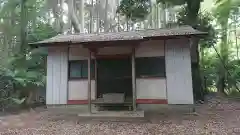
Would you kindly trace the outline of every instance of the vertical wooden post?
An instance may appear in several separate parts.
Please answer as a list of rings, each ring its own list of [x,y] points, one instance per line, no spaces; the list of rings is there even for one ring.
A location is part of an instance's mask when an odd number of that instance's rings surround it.
[[[95,56],[95,68],[94,66],[95,70],[94,68],[95,76],[95,98],[97,99],[98,98],[97,95],[97,60]]]
[[[88,103],[89,113],[91,113],[91,51],[89,50],[88,65]]]
[[[70,72],[69,59],[70,49],[70,45],[68,44],[67,50],[68,48],[67,53],[67,67],[68,77],[70,73],[69,70]],[[69,98],[69,83],[67,82],[67,95],[66,93],[67,98],[66,98],[68,102]],[[69,81],[69,77],[68,80],[67,81]]]
[[[95,96],[94,94],[95,99],[99,98],[97,96],[97,49],[93,49],[92,51],[91,49],[93,57],[95,58],[94,61],[94,74],[95,86],[94,91],[95,89]]]
[[[132,68],[132,91],[133,93],[132,92],[133,96],[133,111],[136,111],[136,79],[135,64],[135,47],[133,47],[132,52],[131,58]]]

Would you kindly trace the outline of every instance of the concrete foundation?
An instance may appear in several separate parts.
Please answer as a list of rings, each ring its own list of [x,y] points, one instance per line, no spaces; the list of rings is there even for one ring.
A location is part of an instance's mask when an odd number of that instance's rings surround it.
[[[90,113],[92,114],[88,113],[79,113],[78,116],[83,117],[116,117],[114,118],[118,117],[125,118],[144,117],[144,111],[97,111],[95,112]]]
[[[170,111],[174,111],[178,112],[189,113],[193,112],[193,110],[194,106],[192,105],[177,105],[161,104],[138,104],[137,106],[138,110],[143,110],[147,112],[158,112],[162,113]]]
[[[172,105],[154,104],[138,104],[137,107],[137,111],[135,111],[140,113],[134,114],[130,114],[133,115],[136,117],[142,117],[142,112],[143,114],[144,117],[144,112],[148,112],[165,113],[169,112],[184,113],[189,113],[193,112],[194,105]],[[78,114],[84,116],[90,116],[89,112],[88,111],[88,105],[48,105],[47,107],[50,112],[58,113],[63,114]],[[97,106],[96,108],[93,104],[92,107],[92,112],[91,116],[99,116],[103,115],[107,116],[107,115],[116,117],[119,116],[128,116],[124,114],[127,114],[133,111],[98,111]]]
[[[78,114],[79,112],[88,113],[88,105],[49,105],[48,106],[47,105],[48,111],[56,113],[69,114]],[[93,104],[92,107],[92,111],[97,111],[97,109]]]

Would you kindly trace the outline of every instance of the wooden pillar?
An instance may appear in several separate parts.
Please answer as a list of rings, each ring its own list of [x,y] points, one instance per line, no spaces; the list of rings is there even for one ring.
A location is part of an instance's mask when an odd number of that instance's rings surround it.
[[[132,92],[133,96],[133,111],[136,111],[136,79],[135,64],[135,48],[133,48],[132,51],[131,59],[132,67],[132,91],[133,93]]]
[[[91,50],[93,57],[94,55],[95,60],[94,58],[94,73],[95,87],[95,99],[99,98],[97,96],[97,52],[98,50],[97,49],[93,49]]]
[[[67,53],[67,69],[68,73],[70,71],[69,67],[70,69],[69,64],[69,59],[70,49],[70,45],[68,45],[68,46],[67,50],[68,48]],[[67,99],[66,97],[67,101],[68,103],[69,97],[69,83],[68,81],[67,84]],[[69,79],[67,80],[69,81]]]
[[[95,56],[95,65],[94,69],[95,75],[95,98],[97,99],[98,98],[97,95],[97,60]]]
[[[91,51],[89,50],[88,65],[88,103],[89,113],[91,113]]]

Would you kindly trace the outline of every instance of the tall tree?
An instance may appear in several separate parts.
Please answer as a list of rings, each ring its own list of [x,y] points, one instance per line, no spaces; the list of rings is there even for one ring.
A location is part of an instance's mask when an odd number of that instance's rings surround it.
[[[84,20],[85,16],[85,11],[84,7],[85,9],[85,4],[84,0],[80,0],[80,18],[81,22],[80,25],[81,23],[80,32],[83,33],[84,33],[84,31],[85,25],[84,27],[85,23],[85,18]]]
[[[26,41],[27,37],[27,26],[28,22],[27,17],[27,12],[28,10],[26,6],[27,0],[21,0],[21,39],[20,52],[23,52],[26,47],[27,41],[26,43],[27,39]]]
[[[105,15],[104,22],[104,32],[108,32],[109,28],[108,19],[108,15],[109,5],[108,0],[105,0],[105,13],[104,17]]]
[[[52,36],[56,35],[56,31],[53,29],[53,25],[48,25],[52,23],[48,21],[49,16],[48,11],[49,10],[45,10],[46,4],[44,0],[23,0],[19,1],[11,0],[5,0],[1,1],[0,10],[0,20],[1,18],[0,27],[0,32],[1,34],[0,39],[4,43],[0,44],[1,48],[3,45],[7,47],[2,51],[7,52],[9,47],[17,48],[17,51],[11,51],[7,57],[5,57],[6,61],[5,66],[1,66],[0,71],[0,76],[4,76],[7,77],[7,80],[0,80],[3,81],[7,81],[15,84],[12,89],[23,94],[22,96],[31,98],[32,88],[36,86],[44,85],[45,65],[45,55],[40,54],[33,50],[29,47],[27,45],[28,42],[33,42],[52,37]],[[1,52],[0,55],[2,56]],[[0,101],[1,103],[1,96]]]
[[[125,17],[127,21],[127,27],[129,31],[129,24],[130,20],[132,22],[141,21],[139,20],[144,20],[150,12],[150,4],[149,0],[122,0],[119,7],[118,6],[117,13],[119,13],[124,16],[125,16]]]
[[[236,0],[216,0],[216,4],[215,15],[217,19],[217,22],[220,24],[221,28],[220,34],[221,36],[220,50],[220,54],[222,58],[222,63],[219,64],[219,75],[217,85],[218,91],[222,93],[225,93],[226,79],[226,72],[225,65],[227,65],[229,50],[229,48],[228,43],[229,45],[228,38],[228,31],[229,19],[232,11],[237,10],[240,6],[240,1]]]

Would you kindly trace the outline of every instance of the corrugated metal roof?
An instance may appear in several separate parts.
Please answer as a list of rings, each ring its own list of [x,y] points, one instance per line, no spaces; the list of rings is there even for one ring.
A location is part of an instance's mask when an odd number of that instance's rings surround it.
[[[78,43],[95,42],[108,41],[135,40],[141,40],[145,38],[158,37],[162,37],[179,36],[196,35],[200,35],[207,34],[207,33],[196,30],[189,26],[179,26],[181,27],[170,28],[156,29],[151,29],[145,30],[122,32],[112,33],[108,33],[88,34],[79,34],[63,35],[59,35],[39,42],[33,43],[31,44],[38,45],[45,45],[57,43]]]

